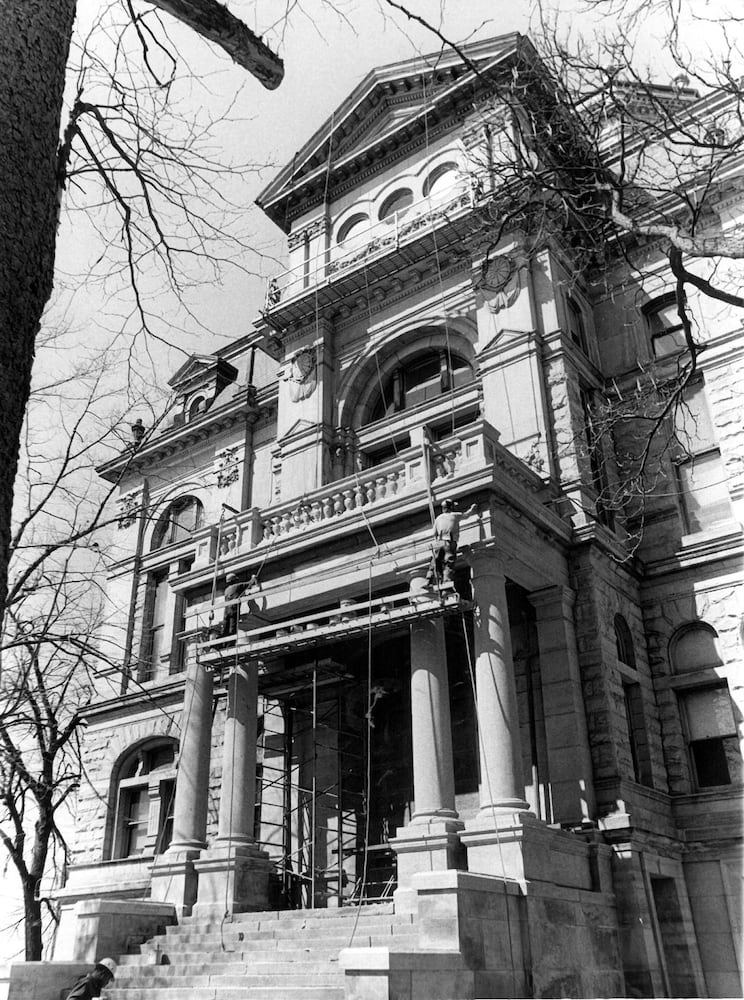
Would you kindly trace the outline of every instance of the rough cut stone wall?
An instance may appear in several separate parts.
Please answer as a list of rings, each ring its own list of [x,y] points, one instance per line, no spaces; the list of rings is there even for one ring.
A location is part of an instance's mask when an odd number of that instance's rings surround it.
[[[716,582],[715,578],[706,584],[689,573],[658,583],[647,591],[643,609],[651,669],[658,682],[656,695],[664,734],[664,748],[670,791],[679,794],[689,793],[693,788],[686,742],[676,692],[663,682],[673,674],[669,658],[669,643],[675,631],[684,624],[698,620],[708,623],[717,631],[723,662],[730,667],[739,666],[741,659],[741,628],[742,588],[733,575]],[[744,707],[744,680],[739,669],[729,675],[729,688],[733,701],[738,704],[740,716]]]
[[[628,737],[622,681],[623,675],[618,668],[614,623],[615,614],[622,614],[631,630],[636,660],[636,673],[624,675],[638,682],[642,690],[643,707],[654,786],[661,791],[667,791],[664,777],[661,726],[652,684],[637,583],[627,568],[588,544],[574,553],[571,564],[571,584],[576,593],[575,619],[588,729],[596,781],[623,779],[633,781],[633,768]]]

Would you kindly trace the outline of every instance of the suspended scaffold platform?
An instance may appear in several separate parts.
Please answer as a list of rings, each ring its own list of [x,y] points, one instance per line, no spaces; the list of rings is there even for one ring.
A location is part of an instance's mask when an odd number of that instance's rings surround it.
[[[240,615],[238,634],[211,638],[198,644],[199,662],[217,668],[227,660],[234,661],[268,660],[305,649],[327,645],[367,633],[372,629],[376,632],[391,630],[418,619],[470,611],[473,603],[462,598],[450,582],[440,588],[386,596],[367,601],[342,601],[340,606],[309,615],[253,627],[258,615]]]

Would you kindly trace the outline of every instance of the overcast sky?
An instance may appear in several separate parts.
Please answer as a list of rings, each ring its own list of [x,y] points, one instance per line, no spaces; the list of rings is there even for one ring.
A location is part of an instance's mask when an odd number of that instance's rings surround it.
[[[430,31],[392,12],[383,17],[381,0],[337,0],[335,7],[325,0],[304,0],[285,4],[292,9],[286,21],[271,25],[285,5],[277,0],[230,0],[228,6],[278,50],[285,62],[285,80],[272,93],[163,14],[178,48],[207,87],[194,89],[194,101],[205,107],[212,93],[215,108],[223,109],[228,95],[240,94],[230,116],[235,122],[221,132],[237,161],[275,164],[243,189],[253,239],[266,255],[261,262],[249,262],[261,272],[260,279],[235,270],[223,283],[191,291],[189,301],[207,332],[180,339],[183,353],[152,349],[163,383],[191,352],[209,352],[248,332],[262,302],[265,279],[283,267],[284,241],[277,228],[249,205],[261,189],[292,156],[372,67],[436,50],[439,42]],[[64,220],[58,246],[58,268],[65,278],[50,319],[69,326],[71,343],[87,344],[105,338],[116,326],[122,307],[101,287],[83,278],[102,248],[83,218],[79,215]],[[455,41],[463,42],[531,28],[529,0],[412,0],[407,5]],[[7,931],[7,914],[0,914],[0,962],[18,953],[18,943]],[[79,0],[79,18],[85,24],[104,0]],[[0,886],[0,900],[7,901],[12,894],[13,876],[8,872]],[[58,362],[41,352],[37,362],[39,371]],[[562,0],[569,14],[580,0]],[[170,319],[166,310],[161,320],[167,326]]]

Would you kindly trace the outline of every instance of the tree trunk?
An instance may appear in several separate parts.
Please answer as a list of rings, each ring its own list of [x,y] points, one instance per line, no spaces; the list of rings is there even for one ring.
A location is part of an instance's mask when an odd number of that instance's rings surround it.
[[[35,886],[35,880],[29,879],[23,884],[25,947],[25,961],[42,961],[42,920],[41,901],[36,897]]]
[[[75,12],[76,0],[0,0],[2,27],[0,34],[0,64],[2,76],[2,99],[0,103],[0,134],[4,138],[0,150],[0,399],[3,405],[0,426],[0,615],[6,598],[13,488],[18,459],[19,439],[29,392],[35,341],[42,313],[52,291],[58,208],[58,187],[56,159],[67,60]]]

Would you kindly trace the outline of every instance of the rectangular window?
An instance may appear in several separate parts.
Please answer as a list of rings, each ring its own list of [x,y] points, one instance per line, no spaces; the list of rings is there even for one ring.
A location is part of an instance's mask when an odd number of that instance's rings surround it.
[[[566,300],[567,309],[568,329],[569,334],[574,343],[587,353],[587,345],[585,325],[582,312],[578,304],[570,296]]]
[[[121,856],[128,857],[143,853],[148,830],[149,802],[146,786],[130,789],[122,789],[122,849]]]
[[[626,721],[635,781],[639,783],[651,787],[653,783],[651,770],[650,751],[643,707],[641,685],[636,682],[624,682],[623,687]]]
[[[731,505],[719,449],[715,449],[708,452],[696,455],[678,464],[679,485],[687,532],[692,533],[706,530],[731,519]]]
[[[593,398],[590,390],[581,388],[580,395],[586,433],[587,446],[592,478],[592,484],[597,495],[596,500],[596,513],[598,521],[614,531],[614,512],[608,502],[609,494],[609,481],[607,473],[607,460],[602,435],[596,427],[596,420],[592,410]]]
[[[143,681],[150,680],[157,676],[161,661],[161,657],[167,646],[170,637],[165,637],[165,627],[166,607],[169,594],[168,577],[167,569],[148,576],[146,589],[141,650],[141,666],[138,680]]]
[[[707,530],[731,518],[730,499],[714,427],[708,407],[703,383],[699,382],[687,388],[675,415],[675,433],[679,448],[680,456],[677,460],[677,472],[681,502],[687,531],[692,532]]]
[[[742,766],[735,721],[728,685],[693,690],[682,694],[682,698],[689,742],[690,755],[697,786],[702,788],[729,784],[742,781]]]

